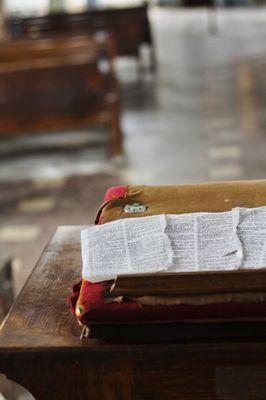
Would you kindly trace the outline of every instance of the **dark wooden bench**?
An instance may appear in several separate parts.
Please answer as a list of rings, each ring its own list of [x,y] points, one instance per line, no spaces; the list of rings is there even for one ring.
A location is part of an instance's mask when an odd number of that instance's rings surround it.
[[[52,13],[45,16],[21,18],[19,17],[10,17],[5,20],[8,34],[13,38],[24,37],[32,38],[41,37],[58,34],[70,35],[81,34],[89,34],[96,29],[104,29],[111,30],[113,34],[117,53],[120,56],[130,56],[139,57],[140,48],[144,43],[150,47],[151,60],[150,64],[153,69],[155,66],[155,55],[153,41],[148,16],[148,10],[147,3],[139,6],[119,8],[104,8],[98,7],[94,9],[89,9],[81,13]]]
[[[24,386],[38,399],[49,400],[87,399],[94,400],[146,400],[150,399],[163,400],[189,399],[200,400],[257,400],[266,398],[266,340],[262,338],[215,340],[184,340],[170,344],[149,344],[107,343],[89,339],[81,341],[79,337],[81,329],[69,311],[66,301],[72,283],[79,279],[81,271],[80,236],[81,227],[60,227],[45,250],[0,330],[0,372]]]
[[[114,55],[113,41],[110,35],[105,32],[99,32],[91,36],[78,36],[67,38],[52,38],[32,40],[28,39],[7,41],[0,44],[0,136],[28,132],[51,131],[77,128],[84,128],[98,124],[106,124],[109,128],[111,149],[114,154],[120,154],[122,150],[122,137],[120,125],[119,104],[117,84],[112,68],[112,62]]]

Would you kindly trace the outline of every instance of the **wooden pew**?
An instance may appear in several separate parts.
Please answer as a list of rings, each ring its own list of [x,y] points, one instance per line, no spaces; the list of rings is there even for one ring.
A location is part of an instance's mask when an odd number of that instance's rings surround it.
[[[31,40],[27,39],[2,42],[0,46],[0,136],[28,132],[53,131],[74,128],[84,128],[98,124],[106,124],[109,128],[111,149],[114,154],[120,154],[122,150],[122,138],[119,120],[118,90],[112,67],[112,62],[114,55],[113,42],[110,35],[105,32],[99,32],[91,36],[78,36],[67,38],[52,38]]]
[[[139,57],[140,45],[147,44],[150,48],[150,64],[151,68],[155,68],[155,55],[153,41],[148,16],[148,11],[147,4],[135,7],[115,8],[100,8],[88,10],[84,12],[71,14],[65,13],[55,13],[40,17],[30,17],[26,18],[10,17],[6,19],[6,26],[8,33],[12,38],[25,37],[35,38],[58,34],[73,35],[81,33],[88,34],[96,29],[102,28],[111,30],[113,34],[118,56],[130,56]]]

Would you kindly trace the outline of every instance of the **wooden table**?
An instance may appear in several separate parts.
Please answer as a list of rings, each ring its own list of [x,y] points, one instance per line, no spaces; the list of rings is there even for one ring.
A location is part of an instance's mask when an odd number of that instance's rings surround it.
[[[200,400],[216,399],[229,400],[266,399],[266,343],[264,339],[242,340],[185,341],[174,344],[119,344],[105,343],[94,340],[80,341],[80,328],[67,308],[66,299],[70,292],[70,286],[79,278],[81,269],[80,242],[80,231],[82,227],[60,227],[43,253],[33,272],[2,326],[0,332],[0,371],[9,378],[25,386],[37,399],[56,400],[64,399],[131,400],[191,399]]]

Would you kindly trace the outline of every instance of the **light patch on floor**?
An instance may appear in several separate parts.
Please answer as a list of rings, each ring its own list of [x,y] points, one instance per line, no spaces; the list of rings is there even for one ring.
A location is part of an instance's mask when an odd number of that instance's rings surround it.
[[[257,106],[254,95],[253,81],[251,73],[251,66],[247,63],[243,62],[238,67],[238,72],[237,77],[239,93],[239,100],[240,108],[242,119],[242,127],[243,131],[247,136],[251,136],[258,132],[258,123],[257,119],[258,117]]]
[[[104,155],[103,151],[96,148],[91,148],[87,149],[81,149],[73,155],[66,153],[43,155],[38,154],[37,158],[36,155],[14,158],[9,160],[5,159],[0,164],[0,182],[10,181],[17,182],[24,180],[31,180],[35,181],[40,180],[58,180],[76,175],[91,175],[104,173],[111,174],[115,174],[119,171],[112,161],[112,159],[109,159]],[[31,168],[28,167],[30,163]]]
[[[6,225],[8,226],[3,226],[0,230],[0,243],[7,243],[26,242],[30,242],[35,240],[38,236],[40,232],[40,230],[39,226],[35,225]]]
[[[223,129],[226,130],[231,129],[235,122],[235,119],[231,116],[225,116],[221,117],[215,116],[209,116],[207,122],[210,129],[214,130],[218,129],[217,130]]]
[[[53,179],[41,179],[43,180],[37,179],[33,180],[33,184],[36,189],[43,189],[56,187],[55,188],[63,187],[67,180],[66,178],[62,177],[61,178]]]
[[[216,142],[216,144],[220,143],[221,145],[225,145],[229,144],[232,145],[232,143],[233,143],[240,140],[241,138],[242,133],[239,130],[235,129],[229,129],[225,130],[218,130],[214,133],[209,135],[211,140]]]
[[[242,166],[234,164],[227,164],[229,165],[215,166],[211,168],[210,167],[209,174],[210,178],[216,180],[228,180],[233,179],[231,180],[239,179],[243,178],[244,174],[244,170],[243,170]]]
[[[231,158],[236,159],[240,157],[242,152],[240,147],[235,145],[229,145],[227,146],[219,146],[210,148],[208,152],[210,158],[214,160],[226,159]]]
[[[33,213],[38,212],[44,212],[49,211],[55,206],[55,202],[54,198],[50,197],[39,197],[41,198],[36,198],[24,200],[22,201],[17,204],[17,210],[21,212]]]
[[[21,269],[23,264],[21,259],[17,257],[12,259],[12,268],[13,274],[14,274],[18,273],[20,269]]]

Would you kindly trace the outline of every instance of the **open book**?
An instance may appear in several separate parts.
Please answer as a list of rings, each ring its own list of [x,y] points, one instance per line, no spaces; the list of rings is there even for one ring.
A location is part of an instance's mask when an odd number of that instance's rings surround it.
[[[203,283],[202,277],[206,276],[205,281],[210,291],[224,290],[226,285],[231,290],[242,285],[244,291],[253,286],[265,283],[266,271],[261,270],[266,266],[266,206],[252,209],[244,208],[235,208],[230,211],[217,213],[196,213],[177,215],[159,215],[140,218],[133,218],[123,219],[83,230],[81,236],[82,240],[83,278],[95,282],[119,278],[115,289],[116,291],[120,281],[121,291],[123,285],[135,287],[135,292],[139,292],[136,288],[142,286],[142,293],[145,289],[145,282],[153,280],[153,286],[146,283],[148,287],[160,287],[170,288],[169,282],[174,283],[172,292],[176,293],[178,285],[188,290],[191,283],[194,282],[194,291],[206,292],[207,287]],[[246,272],[251,269],[255,272],[253,285],[250,276]],[[229,275],[228,271],[235,272]]]

